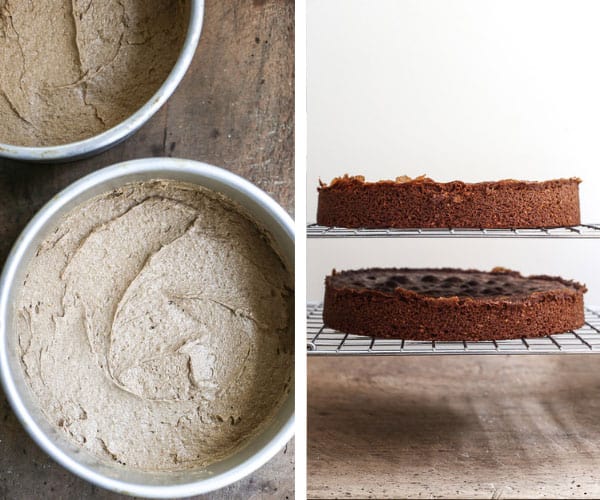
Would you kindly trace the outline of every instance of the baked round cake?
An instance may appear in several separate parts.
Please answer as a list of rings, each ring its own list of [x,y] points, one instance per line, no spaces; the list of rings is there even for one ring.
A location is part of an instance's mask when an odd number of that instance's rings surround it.
[[[334,271],[326,280],[323,320],[326,326],[346,333],[386,338],[397,338],[409,340],[471,341],[543,336],[579,328],[584,324],[584,312],[583,295],[587,290],[584,285],[558,277],[542,276],[526,277],[517,272],[497,267],[490,272],[444,268],[440,269],[387,269],[375,268],[338,272]]]
[[[317,223],[321,225],[355,228],[543,228],[580,225],[579,188],[580,179],[576,178],[552,180],[541,182],[506,180],[494,182],[466,183],[459,181],[439,183],[423,176],[418,178],[400,177],[393,181],[366,182],[363,176],[346,176],[335,179],[328,185],[321,183],[319,188]]]

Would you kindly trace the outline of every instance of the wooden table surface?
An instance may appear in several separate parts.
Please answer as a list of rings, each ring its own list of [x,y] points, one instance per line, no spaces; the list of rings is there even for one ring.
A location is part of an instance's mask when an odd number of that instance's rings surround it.
[[[312,498],[600,498],[600,357],[596,355],[542,355],[520,356],[494,355],[490,356],[311,358],[308,364],[308,494]]]
[[[207,0],[203,32],[198,50],[188,74],[168,103],[134,136],[122,144],[96,157],[68,164],[38,165],[0,160],[0,263],[4,260],[16,237],[37,210],[62,188],[94,170],[123,160],[153,156],[170,156],[195,159],[226,168],[248,179],[270,194],[291,213],[294,202],[294,2],[290,0]],[[73,498],[113,499],[121,497],[96,488],[62,469],[42,452],[29,438],[13,415],[3,395],[0,391],[0,499]],[[294,448],[292,442],[268,464],[251,476],[210,496],[214,498],[294,498]]]

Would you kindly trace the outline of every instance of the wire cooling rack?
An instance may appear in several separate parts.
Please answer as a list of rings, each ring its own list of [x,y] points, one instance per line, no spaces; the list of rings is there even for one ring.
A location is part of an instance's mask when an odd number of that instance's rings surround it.
[[[584,224],[577,226],[554,228],[510,229],[404,229],[385,229],[356,229],[322,226],[310,223],[307,227],[307,238],[346,238],[351,237],[370,238],[393,237],[483,237],[500,238],[515,237],[538,238],[600,238],[600,224]]]
[[[600,308],[585,308],[585,324],[582,328],[564,333],[539,338],[473,342],[467,341],[460,342],[452,341],[416,341],[389,339],[377,339],[372,337],[347,334],[330,329],[322,325],[322,303],[309,303],[307,307],[307,341],[308,355],[417,355],[480,354],[546,354],[569,353],[575,354],[590,353],[600,353]]]

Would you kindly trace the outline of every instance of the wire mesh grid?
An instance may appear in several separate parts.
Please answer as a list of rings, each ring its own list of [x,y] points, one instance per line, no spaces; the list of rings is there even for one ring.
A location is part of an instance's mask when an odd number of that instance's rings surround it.
[[[307,307],[307,343],[308,355],[428,355],[463,354],[545,354],[570,353],[574,354],[591,353],[600,353],[600,308],[585,308],[585,325],[579,329],[560,334],[555,334],[539,338],[523,338],[511,340],[498,340],[473,342],[469,341],[458,342],[454,341],[415,341],[392,339],[380,339],[343,333],[325,327],[322,320],[322,303],[309,303]]]
[[[367,229],[363,228],[357,229],[321,226],[316,224],[309,224],[307,228],[307,238],[347,238],[351,237],[370,238],[393,237],[482,237],[501,238],[514,237],[537,238],[600,238],[600,224],[584,224],[576,226],[553,228],[511,229],[462,229],[458,228],[438,229],[397,229],[393,228],[383,229]]]

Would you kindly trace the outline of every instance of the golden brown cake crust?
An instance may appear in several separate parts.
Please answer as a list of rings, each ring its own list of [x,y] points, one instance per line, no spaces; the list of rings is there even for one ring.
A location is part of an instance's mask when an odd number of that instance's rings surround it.
[[[526,228],[571,226],[580,225],[579,188],[580,178],[558,179],[540,182],[514,180],[510,179],[493,182],[467,183],[457,181],[438,183],[424,176],[413,179],[406,177],[375,182],[366,182],[363,176],[346,176],[334,179],[329,185],[320,183],[317,216],[319,225],[358,228]]]
[[[557,277],[543,276],[524,277],[518,272],[497,268],[489,272],[455,269],[386,269],[375,268],[352,271],[334,272],[326,280],[323,320],[326,326],[346,333],[386,338],[399,338],[407,340],[469,341],[505,339],[542,336],[558,333],[581,327],[584,323],[583,295],[587,290],[584,285]]]

